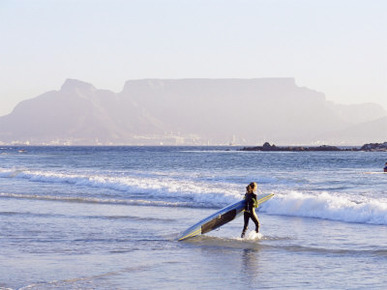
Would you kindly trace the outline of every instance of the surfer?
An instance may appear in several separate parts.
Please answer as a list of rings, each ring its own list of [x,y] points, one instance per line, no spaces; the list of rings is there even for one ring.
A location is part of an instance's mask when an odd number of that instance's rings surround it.
[[[257,202],[257,197],[256,193],[257,189],[257,183],[253,182],[252,182],[246,187],[246,191],[245,198],[246,202],[244,212],[244,225],[243,230],[240,238],[244,238],[246,231],[248,228],[249,219],[251,218],[253,221],[256,227],[256,231],[258,234],[260,224],[257,216],[255,210],[258,207]]]
[[[387,162],[385,163],[384,172],[387,172]]]

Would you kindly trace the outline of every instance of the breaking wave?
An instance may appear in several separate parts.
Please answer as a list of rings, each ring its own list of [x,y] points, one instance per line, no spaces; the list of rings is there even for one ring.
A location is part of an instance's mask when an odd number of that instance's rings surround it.
[[[43,171],[0,169],[0,178],[13,178],[42,183],[65,184],[75,187],[102,189],[97,191],[102,193],[86,196],[82,195],[86,190],[79,190],[78,194],[64,196],[59,194],[43,194],[0,193],[0,197],[7,198],[22,198],[72,202],[104,203],[136,205],[220,208],[241,199],[243,194],[241,184],[228,183],[220,181],[207,181],[183,178],[179,176],[174,176],[153,174],[113,176],[102,175],[62,173],[51,171]],[[299,217],[315,218],[354,223],[360,223],[380,225],[387,225],[387,198],[376,198],[326,191],[322,191],[311,193],[296,191],[277,190],[274,197],[268,202],[261,205],[259,211],[269,214],[276,215]],[[105,190],[111,190],[107,195]]]
[[[359,197],[355,200],[353,196],[347,195],[337,195],[326,192],[321,193],[318,195],[308,194],[294,191],[287,194],[278,194],[269,202],[264,204],[262,208],[265,212],[270,214],[300,217],[317,218],[344,222],[359,223],[382,225],[387,225],[387,201],[367,198],[363,197]]]

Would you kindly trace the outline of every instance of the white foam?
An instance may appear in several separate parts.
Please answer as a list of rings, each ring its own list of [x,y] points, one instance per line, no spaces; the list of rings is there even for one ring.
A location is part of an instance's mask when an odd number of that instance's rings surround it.
[[[117,191],[117,197],[113,194],[111,198],[119,200],[130,200],[132,194],[139,196],[144,200],[158,200],[172,202],[178,206],[203,207],[222,207],[242,199],[241,185],[211,180],[207,182],[188,178],[184,175],[152,174],[125,173],[125,175],[110,176],[109,174],[71,173],[51,171],[31,170],[0,169],[0,178],[9,178],[24,179],[35,182],[62,184],[68,184],[80,187],[107,189]],[[275,197],[260,206],[259,210],[270,214],[290,216],[316,218],[340,221],[383,225],[387,225],[387,198],[369,198],[342,193],[340,194],[329,192],[309,193],[293,191],[285,192],[275,192]]]
[[[264,236],[260,233],[258,233],[254,231],[250,231],[246,237],[245,239],[250,240],[257,240],[262,238]]]
[[[191,180],[166,176],[155,175],[141,176],[136,175],[116,176],[64,173],[48,171],[18,170],[8,170],[0,169],[0,177],[5,178],[11,178],[26,179],[33,182],[64,184],[87,187],[116,190],[122,193],[134,194],[142,194],[146,197],[172,198],[178,201],[189,202],[193,205],[209,207],[221,207],[241,199],[241,195],[237,187],[229,184],[226,187],[223,183],[205,182],[199,182]]]
[[[359,197],[355,200],[353,196],[343,194],[337,195],[326,192],[316,195],[292,191],[286,194],[278,194],[269,202],[262,205],[262,211],[272,214],[281,215],[317,218],[340,221],[372,224],[387,225],[387,202],[384,200]]]

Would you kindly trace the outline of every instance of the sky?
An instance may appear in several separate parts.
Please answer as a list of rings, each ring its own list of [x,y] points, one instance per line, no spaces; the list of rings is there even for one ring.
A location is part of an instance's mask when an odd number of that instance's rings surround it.
[[[33,98],[50,90],[58,90],[68,77],[91,83],[97,88],[120,92],[126,80],[154,78],[170,79],[193,78],[253,78],[286,77],[295,78],[297,85],[323,92],[328,100],[342,104],[377,103],[387,109],[387,1],[381,0],[163,0],[0,0],[0,116],[9,114],[21,100]]]

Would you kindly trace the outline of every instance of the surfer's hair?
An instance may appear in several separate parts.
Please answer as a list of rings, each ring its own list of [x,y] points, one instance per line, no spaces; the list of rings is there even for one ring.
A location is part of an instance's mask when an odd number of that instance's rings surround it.
[[[256,182],[252,182],[246,187],[248,193],[249,192],[255,192],[257,189],[257,184]]]

